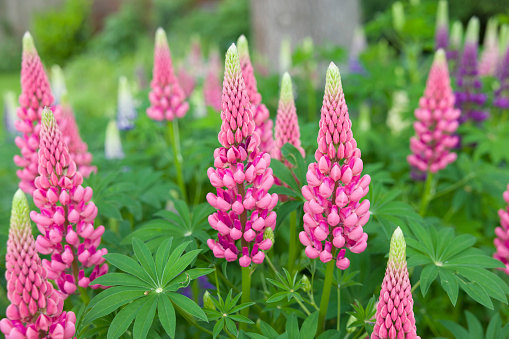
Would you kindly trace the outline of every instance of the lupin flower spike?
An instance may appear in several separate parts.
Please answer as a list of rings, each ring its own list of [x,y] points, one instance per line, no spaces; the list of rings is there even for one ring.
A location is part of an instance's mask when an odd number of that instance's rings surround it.
[[[115,121],[111,120],[107,126],[105,140],[105,155],[106,159],[112,160],[117,159],[122,159],[126,156],[123,151],[120,135],[117,125]]]
[[[454,21],[452,25],[449,44],[446,53],[447,59],[451,64],[451,74],[456,74],[457,69],[460,57],[460,53],[463,43],[463,24],[459,21]]]
[[[447,62],[444,51],[440,49],[436,53],[428,78],[424,96],[419,99],[419,107],[415,111],[415,116],[417,120],[414,124],[416,135],[410,139],[410,148],[413,154],[409,155],[407,159],[410,165],[419,171],[424,172],[430,171],[434,173],[445,168],[449,164],[455,161],[457,157],[456,153],[449,151],[458,144],[458,137],[454,135],[458,125],[457,119],[460,115],[460,111],[454,108],[454,96],[451,88]]]
[[[441,0],[438,2],[436,22],[435,39],[435,50],[442,49],[446,50],[448,46],[449,42],[449,35],[448,28],[449,30],[448,15],[448,4],[447,0]]]
[[[271,248],[272,242],[271,238],[264,239],[264,233],[267,228],[275,229],[276,221],[276,214],[273,210],[278,200],[277,194],[269,194],[268,191],[272,186],[274,179],[270,165],[270,154],[259,151],[260,137],[255,131],[252,109],[241,72],[239,57],[236,46],[232,44],[226,55],[222,100],[222,124],[218,139],[222,146],[214,151],[214,168],[209,168],[207,173],[211,183],[217,190],[217,194],[207,193],[207,200],[211,206],[218,210],[207,218],[212,228],[218,231],[218,240],[208,239],[207,244],[217,258],[224,258],[228,261],[235,261],[239,258],[239,264],[243,267],[248,267],[251,263],[258,264],[262,263],[265,257],[265,252]]]
[[[221,67],[220,62],[219,53],[217,49],[210,52],[207,74],[204,80],[203,89],[205,104],[212,107],[217,111],[221,111],[221,88],[220,71]]]
[[[495,229],[495,233],[497,237],[494,240],[494,244],[496,248],[496,252],[494,254],[494,258],[501,261],[505,266],[505,268],[500,269],[509,275],[509,183],[507,189],[503,194],[504,201],[508,206],[504,209],[500,209],[498,212],[500,219],[501,225]]]
[[[245,85],[252,108],[256,130],[260,137],[260,143],[259,147],[262,152],[266,152],[270,154],[274,145],[272,130],[273,130],[273,122],[270,118],[270,114],[266,106],[261,103],[262,98],[257,88],[257,83],[254,74],[253,67],[251,63],[247,40],[245,36],[241,35],[239,38],[237,43],[242,73]]]
[[[170,51],[167,40],[166,33],[162,28],[157,28],[154,55],[153,78],[151,82],[151,91],[149,94],[150,106],[147,110],[147,114],[151,119],[160,121],[165,120],[171,120],[184,117],[189,108],[189,103],[185,101],[185,95],[179,84],[174,72]]]
[[[54,100],[48,79],[34,44],[33,39],[29,32],[26,32],[23,38],[23,49],[21,73],[21,94],[19,98],[19,102],[20,106],[17,110],[17,115],[19,119],[15,123],[16,129],[23,134],[15,139],[16,145],[21,149],[21,155],[14,155],[14,163],[23,169],[17,170],[17,175],[20,180],[19,186],[25,193],[32,194],[35,189],[34,180],[37,176],[38,157],[37,152],[39,145],[39,137],[41,113],[43,108],[52,105]]]
[[[481,92],[481,81],[479,81],[477,60],[478,48],[479,22],[478,18],[474,17],[470,19],[467,28],[467,33],[462,56],[457,72],[456,83],[458,88],[456,94],[456,107],[461,110],[461,115],[458,122],[462,123],[471,120],[478,122],[483,121],[488,118],[488,112],[484,110],[484,104],[486,100],[486,95]]]
[[[479,76],[494,76],[498,65],[499,54],[498,47],[497,31],[498,27],[498,23],[497,18],[489,18],[484,39],[483,50],[479,66]]]
[[[79,131],[72,108],[68,102],[66,93],[62,94],[60,110],[61,114],[58,124],[62,133],[63,139],[68,148],[71,157],[77,165],[77,168],[84,177],[89,177],[92,172],[97,173],[97,167],[91,165],[93,157],[91,153],[89,152],[87,143],[82,140]]]
[[[34,202],[41,212],[31,211],[30,216],[42,234],[37,237],[36,248],[39,253],[46,255],[51,254],[51,260],[43,260],[43,265],[47,271],[49,279],[55,280],[60,291],[66,296],[75,292],[78,287],[88,288],[90,281],[108,272],[108,264],[103,264],[106,259],[102,256],[108,252],[106,248],[99,249],[101,237],[104,232],[104,226],[94,227],[94,220],[97,215],[97,208],[91,200],[93,192],[91,188],[82,186],[83,176],[77,169],[76,164],[70,155],[59,128],[51,111],[45,107],[42,114],[41,127],[41,138],[39,154],[39,175],[35,181]],[[91,289],[101,287],[97,285],[90,285]]]
[[[406,255],[406,243],[401,229],[397,227],[393,234],[391,239],[389,257],[385,276],[383,281],[376,313],[376,322],[370,339],[420,339],[416,332],[415,320],[413,310],[413,301],[411,293],[411,287],[407,268]]]
[[[50,79],[51,77],[51,89],[54,96],[54,104],[60,104],[62,100],[62,96],[67,93],[67,89],[65,81],[65,77],[63,71],[60,66],[54,64],[51,68]]]
[[[505,48],[505,52],[500,63],[497,76],[499,80],[500,86],[495,92],[494,106],[505,110],[509,109],[509,46]]]
[[[369,210],[370,204],[369,200],[360,201],[368,192],[371,179],[369,175],[361,176],[363,165],[360,152],[351,130],[352,126],[344,96],[339,70],[335,64],[331,63],[327,71],[325,91],[321,113],[320,128],[317,140],[318,148],[315,154],[316,162],[309,164],[306,177],[308,185],[302,186],[302,194],[307,201],[304,204],[304,230],[299,235],[299,239],[306,248],[305,253],[309,258],[314,259],[319,257],[322,262],[327,262],[336,258],[336,266],[343,270],[349,267],[350,261],[345,256],[347,247],[352,253],[361,253],[366,249],[368,234],[363,232],[363,227],[369,219],[370,214]]]
[[[137,117],[136,105],[134,100],[128,80],[124,75],[119,78],[118,90],[117,105],[117,126],[119,130],[128,130],[134,128],[134,121]]]
[[[281,160],[281,148],[287,143],[289,143],[296,147],[301,153],[304,158],[305,152],[301,146],[299,125],[295,105],[293,94],[292,81],[290,76],[286,71],[282,77],[280,97],[276,119],[275,134],[275,145],[272,152],[272,157],[278,160]]]
[[[9,339],[26,338],[30,339],[45,338],[72,338],[75,333],[75,326],[76,318],[74,312],[63,312],[63,300],[60,295],[47,280],[46,270],[42,265],[36,249],[35,241],[32,235],[27,199],[22,191],[18,189],[13,199],[9,236],[7,244],[6,264],[7,296],[11,303],[7,308],[6,313],[7,318],[0,320],[0,331]]]

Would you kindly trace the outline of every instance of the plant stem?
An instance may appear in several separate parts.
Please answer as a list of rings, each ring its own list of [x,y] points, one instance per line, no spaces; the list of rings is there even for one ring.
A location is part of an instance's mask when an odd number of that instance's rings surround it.
[[[242,290],[241,303],[246,303],[250,302],[251,277],[250,272],[250,268],[248,267],[243,267],[241,268],[242,272]],[[249,307],[245,308],[241,310],[241,315],[247,317],[249,317]],[[246,331],[247,327],[247,323],[240,323],[240,329]]]
[[[453,184],[445,188],[440,191],[436,192],[432,198],[433,199],[437,198],[462,186],[467,182],[474,178],[477,174],[471,173],[466,176],[460,180]]]
[[[325,320],[329,302],[333,276],[335,264],[335,260],[331,260],[327,263],[325,277],[320,305],[319,310],[318,327],[316,335],[318,336],[324,331],[325,327]],[[336,255],[333,253],[333,257]]]
[[[297,302],[301,307],[303,309],[307,316],[310,316],[311,313],[310,312],[306,306],[299,300],[295,298],[295,299]]]
[[[216,283],[217,294],[220,295],[220,287],[218,278],[218,274],[217,273],[218,268],[216,265],[214,273],[215,277]]]
[[[292,276],[294,274],[293,267],[294,269],[294,264],[296,260],[297,246],[297,211],[293,211],[290,215],[290,219],[289,240],[289,247],[288,252],[289,250],[288,263],[288,270]]]
[[[338,302],[337,311],[337,331],[341,330],[340,329],[340,322],[341,304],[341,300],[340,287],[338,283],[337,290],[337,304]]]
[[[183,159],[181,153],[179,132],[178,121],[179,120],[176,119],[168,121],[168,129],[170,141],[173,151],[174,159],[177,175],[177,182],[180,188],[182,195],[183,200],[187,202],[187,195],[182,169],[182,165]]]
[[[421,281],[419,280],[413,287],[412,285],[411,293],[413,293],[416,288],[420,285]]]
[[[190,315],[180,307],[176,304],[172,302],[172,303],[174,307],[181,316],[183,317],[192,325],[203,332],[211,336],[214,334],[209,330],[205,328],[198,324],[194,317]]]
[[[271,260],[267,255],[265,259],[269,265],[274,272],[275,273],[277,273],[277,271]]]
[[[421,201],[421,205],[419,211],[420,216],[424,216],[426,212],[430,199],[431,201],[432,194],[431,189],[432,191],[432,185],[433,175],[431,171],[427,171],[427,178],[425,184],[425,186],[422,199]]]

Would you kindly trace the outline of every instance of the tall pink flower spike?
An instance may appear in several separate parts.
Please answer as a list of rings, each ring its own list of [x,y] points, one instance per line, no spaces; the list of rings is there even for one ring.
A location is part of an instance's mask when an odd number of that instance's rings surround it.
[[[494,240],[494,244],[496,248],[496,253],[494,253],[494,258],[501,261],[505,266],[502,270],[509,275],[509,183],[507,189],[503,194],[504,200],[508,206],[504,209],[500,209],[498,212],[500,219],[501,225],[495,229],[495,233],[497,237]]]
[[[89,177],[92,172],[97,173],[97,167],[91,165],[93,157],[91,153],[89,152],[87,143],[82,140],[79,131],[72,108],[67,101],[67,97],[64,93],[62,97],[61,114],[58,124],[62,133],[63,139],[65,143],[68,147],[71,158],[73,159],[77,166],[78,171],[85,177]]]
[[[94,229],[94,220],[97,214],[97,208],[91,200],[93,193],[91,187],[82,187],[83,175],[77,170],[75,161],[71,157],[60,130],[51,111],[46,108],[42,112],[39,158],[39,175],[35,181],[34,202],[41,212],[31,211],[30,216],[37,226],[42,235],[37,236],[36,248],[39,253],[46,255],[51,254],[51,260],[43,259],[43,266],[47,269],[48,279],[55,280],[59,289],[66,297],[77,290],[77,285],[83,288],[89,287],[89,282],[108,272],[108,264],[103,264],[106,259],[102,256],[108,252],[106,248],[98,249],[104,229],[103,225]],[[90,285],[94,289],[102,286],[96,285]]]
[[[296,147],[304,158],[305,152],[301,146],[299,125],[295,105],[293,94],[292,81],[290,76],[286,71],[282,78],[280,98],[276,119],[275,134],[275,146],[272,151],[272,157],[278,160],[281,160],[281,148],[287,143],[289,143]]]
[[[366,249],[368,236],[362,229],[370,217],[369,208],[370,204],[369,200],[360,201],[368,192],[371,179],[369,175],[361,176],[363,165],[361,153],[353,136],[351,128],[352,124],[349,115],[343,92],[339,70],[335,64],[331,63],[327,71],[325,90],[319,125],[318,148],[315,154],[316,162],[309,164],[306,177],[308,185],[302,187],[303,196],[307,200],[304,204],[304,230],[299,235],[300,242],[306,247],[305,252],[309,258],[314,259],[319,257],[322,262],[328,262],[336,257],[336,266],[343,270],[349,267],[350,261],[345,256],[347,247],[352,253],[361,253]]]
[[[220,72],[221,66],[219,56],[219,52],[215,49],[210,52],[207,74],[204,80],[203,89],[205,104],[214,108],[215,110],[220,111],[221,109],[221,87]]]
[[[167,40],[166,33],[162,28],[157,28],[154,55],[153,78],[151,82],[151,92],[149,93],[150,107],[147,108],[147,114],[151,119],[160,121],[165,120],[171,120],[184,117],[189,108],[189,103],[185,101],[185,96],[184,92],[179,84],[174,72],[170,51]]]
[[[236,261],[240,255],[239,266],[246,267],[252,263],[259,264],[263,262],[265,255],[263,251],[270,250],[273,241],[264,238],[264,231],[268,228],[274,230],[276,223],[276,214],[272,209],[277,205],[278,195],[267,193],[274,181],[272,169],[269,167],[271,159],[269,154],[262,152],[258,149],[260,138],[256,132],[251,107],[242,75],[236,46],[232,44],[226,55],[222,100],[222,125],[218,137],[222,146],[214,151],[214,168],[209,168],[207,173],[211,183],[217,190],[217,194],[207,193],[207,200],[211,206],[219,210],[208,217],[211,227],[218,231],[218,240],[208,239],[207,244],[217,258],[224,258],[228,261]],[[240,250],[236,245],[240,241]]]
[[[259,148],[263,152],[271,153],[274,146],[273,133],[273,122],[270,118],[270,114],[266,106],[261,103],[262,98],[257,89],[257,83],[254,74],[253,67],[251,63],[247,40],[243,34],[239,38],[237,43],[243,77],[250,102],[252,106],[253,115],[256,126],[256,131],[260,137],[260,144]]]
[[[21,70],[21,87],[22,91],[19,100],[20,107],[17,108],[17,115],[19,119],[15,123],[16,129],[24,135],[15,138],[15,142],[21,151],[21,155],[14,155],[14,163],[23,169],[17,170],[17,175],[20,180],[19,187],[26,193],[31,195],[35,189],[34,180],[37,176],[38,157],[37,152],[39,145],[39,138],[41,113],[43,108],[52,105],[54,100],[48,79],[34,44],[33,39],[29,32],[26,32],[23,38],[23,50]]]
[[[47,280],[47,275],[36,250],[35,240],[32,235],[27,199],[22,191],[18,189],[13,199],[9,236],[7,244],[6,264],[7,296],[11,303],[7,308],[6,313],[7,318],[0,320],[0,331],[9,339],[26,338],[30,339],[49,338],[72,338],[75,333],[76,315],[72,312],[63,312],[63,300],[60,295]]]
[[[413,310],[413,302],[409,277],[406,259],[406,243],[401,229],[398,227],[394,232],[391,239],[389,257],[385,276],[383,281],[376,313],[376,322],[370,339],[421,339],[417,335],[414,315]]]
[[[498,25],[497,18],[489,18],[484,39],[484,46],[479,65],[479,76],[495,76],[496,70],[499,63],[499,54],[497,34]]]
[[[417,135],[410,139],[410,148],[413,154],[409,155],[407,159],[409,164],[419,170],[424,172],[429,170],[434,173],[444,168],[449,164],[455,161],[457,157],[456,153],[450,151],[458,142],[457,136],[453,135],[459,125],[457,120],[460,115],[460,111],[454,108],[454,103],[455,99],[451,88],[446,57],[444,51],[440,49],[436,53],[428,78],[424,96],[419,99],[419,108],[415,109],[415,114],[417,121],[413,123]]]

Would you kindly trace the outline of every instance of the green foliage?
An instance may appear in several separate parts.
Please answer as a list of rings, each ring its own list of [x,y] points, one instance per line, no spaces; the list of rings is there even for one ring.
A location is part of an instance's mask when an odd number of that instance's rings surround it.
[[[447,320],[440,320],[441,323],[454,335],[455,339],[496,339],[509,338],[509,323],[503,324],[498,314],[494,315],[488,325],[485,333],[480,322],[470,311],[465,311],[468,327],[468,331],[460,325],[454,322]]]
[[[266,302],[271,303],[277,302],[282,300],[286,297],[288,303],[293,299],[296,299],[298,301],[303,302],[302,298],[298,291],[304,287],[303,283],[302,278],[297,282],[297,272],[292,278],[289,272],[284,268],[283,269],[285,276],[281,275],[279,272],[276,272],[279,281],[270,278],[266,278],[270,283],[278,288],[283,290],[272,295]]]
[[[165,240],[159,247],[156,254],[152,255],[148,247],[139,239],[133,238],[132,243],[135,256],[138,262],[127,256],[113,253],[105,256],[107,261],[118,268],[122,273],[109,273],[94,280],[93,284],[99,284],[112,287],[97,295],[90,303],[87,308],[87,312],[83,321],[85,325],[89,325],[93,322],[94,327],[86,331],[99,331],[93,334],[98,334],[105,329],[104,323],[99,319],[118,310],[108,327],[107,338],[118,338],[127,331],[134,320],[132,335],[137,338],[146,338],[152,325],[157,310],[159,321],[165,331],[171,338],[175,337],[176,318],[175,309],[190,317],[196,317],[201,320],[207,321],[207,317],[200,307],[193,301],[175,292],[179,289],[188,286],[191,281],[203,275],[211,273],[215,269],[199,268],[185,270],[202,250],[194,250],[183,254],[189,242],[180,243],[176,248],[172,249],[172,238]]]
[[[63,64],[67,62],[69,58],[80,53],[86,48],[88,40],[90,37],[89,16],[91,5],[91,0],[75,0],[71,1],[66,1],[63,7],[58,10],[49,10],[36,15],[33,24],[33,33],[38,51],[42,59],[50,65],[54,63]]]
[[[365,308],[356,300],[352,306],[354,310],[353,312],[346,312],[354,318],[353,322],[349,324],[348,329],[352,329],[355,331],[360,330],[361,332],[365,331],[369,336],[373,330],[374,322],[375,321],[376,305],[377,298],[374,295],[369,301]]]
[[[237,306],[237,304],[242,294],[241,292],[234,297],[232,297],[232,290],[230,290],[225,301],[218,293],[218,299],[212,298],[211,299],[217,310],[213,310],[208,308],[205,311],[209,321],[216,321],[213,331],[213,337],[215,338],[220,334],[222,330],[235,336],[238,334],[237,328],[234,322],[239,322],[253,324],[251,320],[241,315],[237,314],[239,311],[255,304],[254,302],[244,303]]]
[[[497,275],[486,269],[504,267],[501,262],[485,254],[482,250],[472,247],[476,241],[475,237],[465,234],[456,237],[452,228],[443,228],[438,231],[432,226],[425,228],[417,223],[411,223],[410,227],[416,239],[407,238],[407,245],[415,250],[408,260],[408,267],[425,266],[420,274],[421,292],[425,297],[432,282],[440,277],[441,286],[448,295],[453,305],[456,305],[460,286],[472,299],[488,308],[493,309],[493,304],[490,297],[507,304],[507,294],[509,294],[509,286]]]

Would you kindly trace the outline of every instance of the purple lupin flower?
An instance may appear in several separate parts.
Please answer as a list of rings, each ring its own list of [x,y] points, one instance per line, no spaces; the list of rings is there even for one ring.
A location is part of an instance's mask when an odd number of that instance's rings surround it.
[[[456,82],[457,86],[457,90],[455,94],[456,98],[456,107],[460,109],[462,114],[458,120],[461,124],[469,120],[477,122],[481,122],[488,118],[489,114],[484,108],[484,104],[486,100],[486,95],[481,92],[482,85],[479,79],[478,72],[477,58],[478,52],[479,19],[473,16],[468,23],[465,44],[457,72],[457,77]]]
[[[437,11],[436,23],[435,38],[435,50],[442,49],[446,50],[448,46],[449,42],[448,21],[448,4],[447,0],[440,0],[438,4]]]

